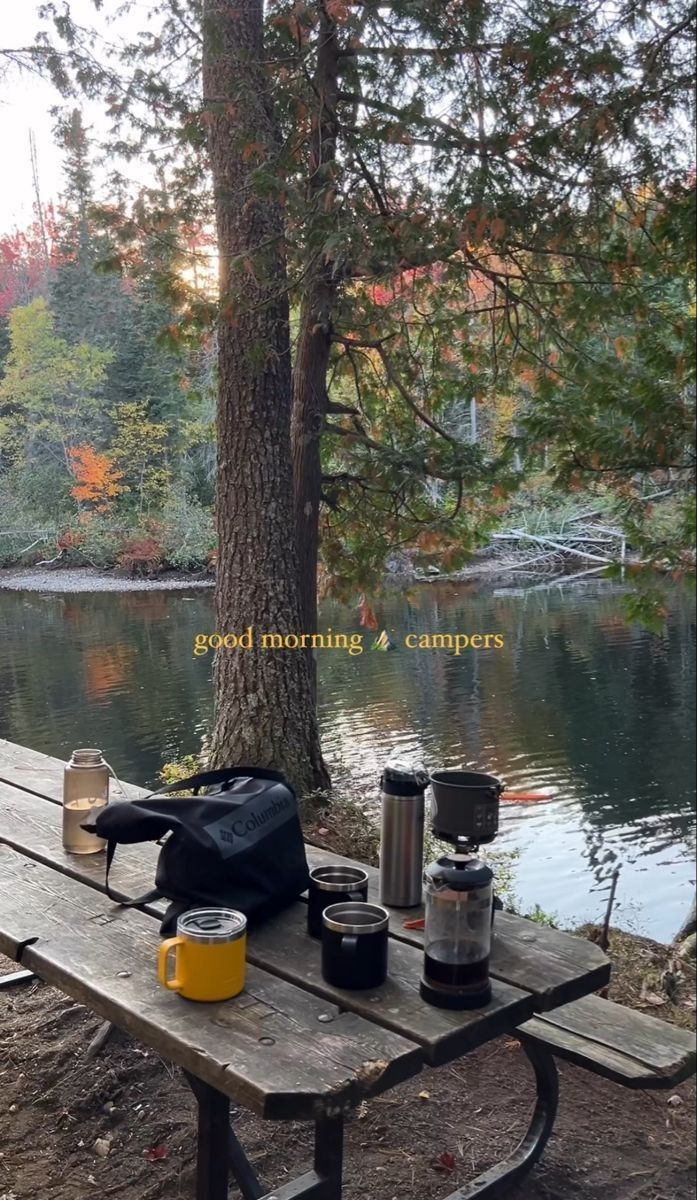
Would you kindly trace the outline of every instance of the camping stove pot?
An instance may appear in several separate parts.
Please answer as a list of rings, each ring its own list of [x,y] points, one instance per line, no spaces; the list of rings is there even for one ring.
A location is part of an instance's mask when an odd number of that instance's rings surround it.
[[[430,778],[432,793],[431,820],[434,835],[443,840],[456,843],[465,841],[474,847],[493,841],[498,830],[500,796],[504,789],[500,780],[489,774],[459,770],[439,770],[431,773]]]

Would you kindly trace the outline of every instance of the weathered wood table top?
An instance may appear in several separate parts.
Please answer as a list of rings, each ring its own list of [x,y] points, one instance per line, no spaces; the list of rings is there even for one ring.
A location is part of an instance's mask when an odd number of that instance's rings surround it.
[[[341,1110],[418,1072],[424,1063],[443,1064],[504,1033],[510,1033],[529,1018],[597,990],[609,980],[609,962],[596,945],[506,914],[497,914],[491,960],[493,995],[487,1007],[469,1012],[450,1012],[427,1005],[419,996],[423,934],[403,927],[419,910],[391,910],[389,979],[382,987],[366,992],[336,990],[320,974],[320,944],[305,934],[305,902],[299,902],[249,936],[247,985],[242,996],[220,1005],[196,1005],[166,991],[155,981],[160,901],[139,910],[118,908],[104,893],[104,855],[76,856],[64,853],[61,842],[62,762],[0,739],[0,950],[230,1097],[264,1116],[290,1119]],[[153,888],[157,845],[119,846],[113,873],[113,890],[127,900]],[[349,861],[317,847],[307,846],[310,864]],[[377,894],[377,871],[369,869],[371,893]],[[144,791],[128,786],[132,798]]]

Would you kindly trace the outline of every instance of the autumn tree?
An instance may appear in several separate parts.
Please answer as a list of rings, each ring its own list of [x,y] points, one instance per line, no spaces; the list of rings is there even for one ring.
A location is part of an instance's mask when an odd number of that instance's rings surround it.
[[[110,415],[115,430],[111,444],[111,456],[123,482],[122,491],[129,493],[140,514],[161,502],[171,477],[171,471],[167,462],[169,432],[166,423],[150,420],[147,415],[146,401],[119,404]]]
[[[68,455],[71,469],[76,481],[70,492],[78,502],[90,506],[87,511],[101,513],[109,511],[115,500],[124,490],[121,482],[123,475],[115,466],[111,456],[100,452],[87,442],[70,448]]]
[[[4,456],[29,468],[47,461],[58,461],[72,474],[70,455],[72,447],[84,443],[86,434],[98,425],[101,411],[101,394],[111,353],[84,342],[72,346],[55,332],[55,319],[45,300],[40,298],[28,305],[15,308],[9,315],[10,347],[4,377],[0,382],[0,443]]]

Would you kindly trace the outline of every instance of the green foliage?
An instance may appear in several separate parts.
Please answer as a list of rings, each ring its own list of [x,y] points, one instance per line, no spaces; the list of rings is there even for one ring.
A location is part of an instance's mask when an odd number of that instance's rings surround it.
[[[168,428],[163,422],[157,422],[147,419],[145,402],[119,404],[111,415],[115,430],[112,446],[112,454],[114,462],[121,472],[123,485],[130,493],[134,505],[141,514],[153,507],[160,508],[171,476],[166,463]]]
[[[521,914],[527,919],[546,927],[555,928],[559,928],[559,920],[556,913],[549,913],[536,903],[532,909]]]
[[[167,564],[176,570],[193,571],[205,569],[209,564],[217,543],[212,511],[185,494],[181,489],[169,494],[160,514],[160,535]]]
[[[109,568],[116,565],[125,539],[128,535],[128,530],[121,528],[114,528],[114,516],[102,516],[95,514],[80,529],[82,539],[77,549],[71,553],[71,560],[77,565],[89,565],[101,568]]]
[[[0,435],[4,449],[12,458],[28,465],[52,457],[62,457],[69,472],[69,449],[85,439],[86,431],[95,426],[99,413],[99,395],[111,354],[86,343],[71,346],[55,333],[53,315],[45,300],[41,298],[26,306],[13,309],[10,315],[10,332],[11,346],[4,377],[0,383]]]
[[[615,509],[633,547],[648,561],[684,569],[694,567],[694,531],[695,351],[693,327],[695,292],[689,267],[687,228],[694,219],[694,189],[676,185],[671,194],[637,199],[634,212],[617,208],[599,250],[613,261],[604,287],[595,287],[585,305],[576,294],[557,301],[558,319],[574,329],[574,341],[558,339],[553,369],[543,371],[521,417],[527,447],[534,455],[547,448],[550,477],[562,491],[598,488],[614,497]],[[667,519],[658,518],[653,498],[672,498]],[[613,276],[621,278],[622,287],[611,287]],[[620,250],[625,262],[614,258]]]

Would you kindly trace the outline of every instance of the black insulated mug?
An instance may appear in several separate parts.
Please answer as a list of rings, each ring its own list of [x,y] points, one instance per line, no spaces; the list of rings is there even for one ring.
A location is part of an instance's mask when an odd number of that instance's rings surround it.
[[[326,982],[336,987],[348,989],[365,989],[378,987],[385,982],[387,975],[389,914],[382,906],[366,903],[338,903],[326,908],[323,915],[322,944],[322,975]]]
[[[340,865],[329,865],[316,868],[311,871],[308,893],[307,928],[309,935],[318,939],[322,937],[322,914],[327,907],[341,902],[366,901],[368,893],[368,873],[360,868]]]

